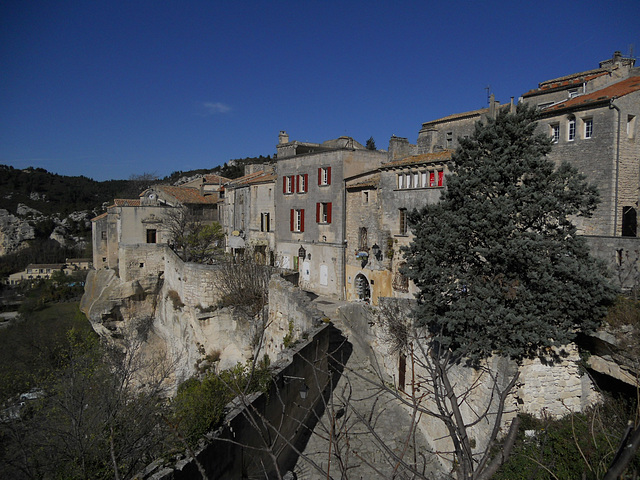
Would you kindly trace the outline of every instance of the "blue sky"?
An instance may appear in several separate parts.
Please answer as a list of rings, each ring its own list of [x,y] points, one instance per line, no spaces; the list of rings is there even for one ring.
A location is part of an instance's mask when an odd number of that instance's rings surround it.
[[[161,177],[177,170],[213,167],[234,158],[274,154],[279,130],[286,130],[292,140],[320,142],[346,134],[363,143],[372,135],[378,147],[386,149],[391,134],[406,137],[414,144],[422,122],[486,106],[488,84],[498,100],[506,103],[545,80],[593,68],[619,50],[627,56],[630,44],[640,51],[640,0],[563,2],[493,1],[476,2],[288,1],[45,1],[5,0],[0,5],[0,163],[22,168],[33,166],[66,175],[83,175],[101,180],[153,172]]]

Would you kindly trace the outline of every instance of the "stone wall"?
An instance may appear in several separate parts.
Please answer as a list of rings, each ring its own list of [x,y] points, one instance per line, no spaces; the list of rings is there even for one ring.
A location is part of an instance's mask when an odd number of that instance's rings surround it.
[[[278,478],[275,465],[269,454],[274,453],[280,475],[293,468],[297,457],[294,448],[302,450],[308,430],[300,425],[308,425],[312,430],[317,415],[321,415],[323,406],[323,394],[329,381],[328,367],[329,325],[324,325],[308,333],[309,339],[297,345],[286,359],[274,365],[274,379],[268,392],[238,398],[228,406],[232,409],[218,430],[207,435],[195,452],[209,479],[266,478]],[[150,467],[136,478],[150,480],[185,480],[200,477],[195,461],[190,457],[170,466]],[[253,427],[256,423],[262,426],[262,433],[274,441],[268,450],[260,440],[264,436]],[[306,398],[301,397],[301,390],[306,391]]]
[[[323,315],[312,305],[309,297],[302,291],[279,275],[272,275],[269,285],[269,309],[267,326],[264,337],[262,351],[272,359],[278,359],[285,351],[286,347],[284,342],[286,336],[291,343],[301,340],[306,333],[322,323]]]

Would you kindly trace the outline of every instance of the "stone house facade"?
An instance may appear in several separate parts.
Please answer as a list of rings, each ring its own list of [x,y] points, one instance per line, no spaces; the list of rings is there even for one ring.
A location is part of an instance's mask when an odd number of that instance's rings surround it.
[[[540,111],[539,131],[550,135],[554,143],[553,148],[549,156],[554,162],[568,161],[599,188],[601,202],[592,218],[579,218],[575,220],[580,232],[585,235],[606,236],[626,236],[637,237],[637,217],[640,183],[640,145],[637,141],[639,125],[636,119],[640,113],[640,68],[634,68],[634,60],[623,58],[617,51],[611,59],[600,63],[600,68],[539,83],[539,87],[522,95],[523,102],[536,106]]]
[[[367,149],[350,137],[342,137],[319,144],[290,141],[286,132],[280,132],[276,163],[277,181],[275,192],[275,219],[276,265],[282,268],[300,272],[299,283],[302,288],[318,294],[341,298],[345,297],[344,270],[346,253],[345,242],[345,224],[346,216],[344,179],[377,168],[387,157],[386,152]]]
[[[243,253],[245,249],[250,249],[255,255],[258,263],[274,265],[275,257],[275,234],[274,230],[275,212],[275,201],[276,175],[273,168],[263,170],[259,170],[228,182],[225,186],[223,225],[227,236],[227,252],[235,254]]]
[[[446,183],[446,176],[452,151],[444,150],[439,152],[415,155],[385,163],[376,170],[346,180],[346,246],[345,284],[347,300],[362,300],[377,305],[379,297],[413,298],[416,289],[401,272],[403,264],[401,248],[409,244],[412,237],[407,222],[407,212],[438,201]]]

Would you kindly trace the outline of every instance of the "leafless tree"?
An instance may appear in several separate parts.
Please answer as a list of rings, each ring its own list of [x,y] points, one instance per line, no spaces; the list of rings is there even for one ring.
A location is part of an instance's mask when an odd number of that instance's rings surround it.
[[[222,242],[224,235],[222,228],[218,222],[206,222],[199,216],[193,213],[187,206],[181,205],[166,209],[164,223],[168,234],[170,246],[176,251],[184,262],[211,263],[222,251]]]

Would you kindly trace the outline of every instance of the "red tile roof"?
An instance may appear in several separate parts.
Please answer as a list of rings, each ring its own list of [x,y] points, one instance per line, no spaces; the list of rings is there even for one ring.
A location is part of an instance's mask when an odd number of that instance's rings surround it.
[[[96,221],[105,217],[108,215],[108,212],[105,212],[91,219],[92,223],[94,221]]]
[[[213,174],[205,174],[203,177],[205,183],[212,184],[223,184],[228,182],[232,180],[231,179],[217,175]]]
[[[596,104],[607,103],[611,101],[611,99],[627,95],[636,91],[640,90],[640,76],[634,76],[599,90],[586,94],[577,96],[560,103],[548,107],[542,110],[543,113],[553,112],[566,109],[572,109],[591,106]]]
[[[599,68],[592,70],[573,74],[542,82],[539,84],[537,89],[533,89],[523,94],[523,97],[533,96],[534,95],[544,93],[551,90],[561,88],[565,88],[570,86],[579,85],[609,73],[608,69]]]
[[[416,155],[393,161],[383,164],[381,168],[385,169],[425,163],[436,162],[445,162],[450,160],[454,150],[444,150],[439,152]]]
[[[235,179],[229,182],[229,187],[240,187],[240,186],[258,183],[266,183],[271,182],[276,180],[277,176],[271,171],[258,171]]]
[[[140,199],[114,199],[114,202],[115,206],[130,206],[134,207],[140,206]]]

